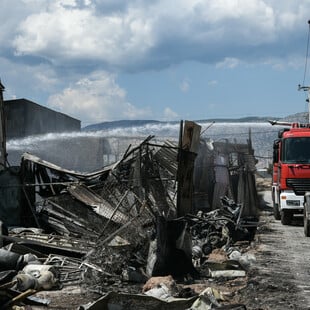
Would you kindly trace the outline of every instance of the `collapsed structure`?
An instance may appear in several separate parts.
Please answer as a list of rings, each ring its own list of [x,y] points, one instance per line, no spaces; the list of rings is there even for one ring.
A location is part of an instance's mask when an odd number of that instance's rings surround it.
[[[171,276],[179,281],[187,277],[197,279],[205,274],[200,269],[213,249],[223,247],[229,248],[235,241],[253,239],[258,219],[258,201],[255,183],[255,159],[250,137],[247,144],[223,142],[211,143],[200,138],[200,126],[193,122],[181,122],[179,142],[167,141],[161,144],[153,143],[153,136],[149,136],[136,147],[129,146],[121,160],[92,173],[81,173],[65,169],[27,153],[22,156],[20,170],[10,169],[2,174],[0,218],[4,224],[2,239],[3,245],[0,254],[0,268],[7,273],[3,281],[0,277],[0,286],[12,279],[15,288],[20,290],[52,288],[70,284],[82,284],[103,294],[108,288],[123,281],[143,283],[152,276]],[[52,274],[47,282],[42,281],[40,273],[35,278],[32,272],[25,278],[20,276],[20,270],[28,266],[30,253],[33,261],[43,263]],[[13,255],[9,265],[1,264],[1,255]],[[24,229],[11,229],[9,234],[5,233],[5,226],[17,225]],[[13,297],[9,294],[3,299],[9,305]],[[15,198],[7,203],[9,196]]]

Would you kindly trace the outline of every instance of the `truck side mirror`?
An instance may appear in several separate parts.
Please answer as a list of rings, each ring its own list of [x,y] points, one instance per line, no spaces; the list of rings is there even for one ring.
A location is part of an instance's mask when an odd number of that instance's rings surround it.
[[[274,141],[273,148],[273,163],[278,162],[279,154],[279,145],[281,140],[279,139],[278,139]]]

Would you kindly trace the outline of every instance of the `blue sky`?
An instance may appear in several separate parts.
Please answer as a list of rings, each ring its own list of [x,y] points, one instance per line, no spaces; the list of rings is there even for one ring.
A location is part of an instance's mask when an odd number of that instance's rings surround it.
[[[297,85],[303,83],[307,42],[310,0],[152,0],[0,0],[0,18],[2,25],[0,36],[0,78],[6,88],[4,99],[25,98],[82,120],[82,126],[98,122],[124,119],[189,120],[198,120],[210,118],[236,118],[248,116],[273,116],[280,117],[307,110],[304,92],[297,92]],[[304,85],[310,85],[308,70]]]

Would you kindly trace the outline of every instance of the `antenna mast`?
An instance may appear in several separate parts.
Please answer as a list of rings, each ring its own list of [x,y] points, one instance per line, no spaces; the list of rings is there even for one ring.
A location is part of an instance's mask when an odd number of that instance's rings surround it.
[[[310,86],[304,86],[306,77],[307,70],[308,64],[309,47],[310,35],[310,20],[308,20],[308,26],[309,24],[308,31],[307,47],[306,51],[305,64],[304,74],[303,81],[303,85],[302,87],[299,83],[298,88],[299,92],[301,90],[309,92],[307,97],[306,102],[308,102],[308,122],[310,125]]]
[[[301,90],[306,91],[308,92],[308,96],[306,100],[306,101],[308,104],[308,122],[310,125],[310,86],[304,86],[298,85],[298,89],[299,91]]]
[[[5,126],[4,107],[3,96],[3,92],[5,88],[1,82],[1,79],[0,82],[0,171],[6,168],[6,141]]]

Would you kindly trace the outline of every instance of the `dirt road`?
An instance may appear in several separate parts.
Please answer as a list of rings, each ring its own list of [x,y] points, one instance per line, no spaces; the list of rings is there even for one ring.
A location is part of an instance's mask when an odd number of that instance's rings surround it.
[[[260,220],[262,224],[257,233],[256,238],[257,242],[256,263],[254,268],[250,272],[249,283],[246,289],[242,292],[242,296],[246,301],[247,309],[310,309],[310,239],[304,236],[302,217],[295,217],[293,225],[288,226],[284,226],[278,221],[274,220],[272,213],[270,197],[270,191],[265,191],[264,196],[265,204],[262,211]]]

